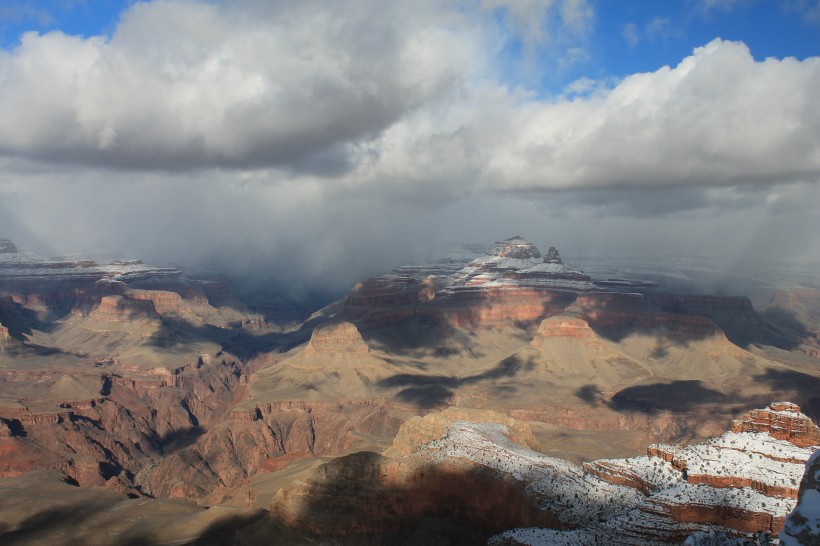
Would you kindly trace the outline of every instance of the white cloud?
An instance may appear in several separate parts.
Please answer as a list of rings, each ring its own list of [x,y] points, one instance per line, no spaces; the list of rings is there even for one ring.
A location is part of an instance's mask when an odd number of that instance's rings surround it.
[[[512,94],[502,87],[486,86],[440,109],[422,109],[388,129],[378,142],[379,161],[357,174],[361,180],[371,177],[383,185],[411,180],[447,181],[449,193],[456,186],[500,190],[557,190],[636,186],[644,187],[769,185],[797,181],[818,181],[820,175],[820,113],[815,106],[814,92],[820,87],[820,58],[755,61],[744,44],[718,40],[698,49],[675,67],[664,67],[654,72],[630,75],[609,90],[573,99],[541,100],[522,94]]]
[[[273,8],[248,4],[239,9],[202,3],[169,0],[135,5],[126,13],[110,41],[101,38],[83,39],[57,33],[24,35],[21,45],[10,53],[0,53],[0,151],[56,161],[144,168],[182,168],[212,165],[247,167],[275,165],[334,172],[347,168],[349,143],[368,139],[406,114],[451,88],[470,69],[469,41],[461,40],[428,10],[361,2],[281,4]]]
[[[820,0],[784,0],[783,5],[784,11],[796,13],[808,24],[820,24]]]

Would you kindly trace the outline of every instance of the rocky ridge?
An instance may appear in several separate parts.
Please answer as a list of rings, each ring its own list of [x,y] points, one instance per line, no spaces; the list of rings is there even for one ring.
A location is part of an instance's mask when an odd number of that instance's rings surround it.
[[[507,531],[492,538],[489,544],[592,544],[596,541],[638,545],[680,543],[694,532],[716,528],[735,536],[763,530],[776,535],[795,502],[798,481],[813,450],[771,437],[767,432],[741,433],[728,432],[710,442],[677,448],[651,445],[646,456],[628,459],[595,461],[581,466],[542,455],[523,445],[537,447],[527,426],[507,417],[485,411],[452,410],[411,419],[402,426],[392,447],[381,456],[364,453],[335,460],[283,489],[272,502],[272,514],[318,538],[330,532],[353,539],[402,528],[423,515],[452,519],[487,532],[522,521],[543,521],[539,526]],[[447,484],[448,504],[435,501],[443,493],[427,481],[432,477]],[[352,501],[341,506],[333,501],[342,495]],[[507,502],[511,500],[516,516],[511,517]]]
[[[751,412],[734,422],[759,422],[764,414],[775,420],[785,408],[795,429],[768,428],[760,427],[754,432],[729,432],[706,442],[682,447],[655,445],[649,447],[646,456],[622,460],[599,460],[584,464],[584,472],[608,483],[629,487],[643,494],[638,501],[612,517],[568,531],[526,529],[506,532],[493,539],[490,544],[518,544],[537,545],[586,544],[596,541],[614,541],[620,544],[662,544],[682,542],[692,533],[716,528],[735,536],[762,531],[774,536],[782,529],[787,514],[794,506],[798,493],[797,488],[805,463],[820,446],[790,441],[809,432],[815,435],[819,430],[805,431],[803,423],[812,422],[791,403],[776,403],[765,409]]]

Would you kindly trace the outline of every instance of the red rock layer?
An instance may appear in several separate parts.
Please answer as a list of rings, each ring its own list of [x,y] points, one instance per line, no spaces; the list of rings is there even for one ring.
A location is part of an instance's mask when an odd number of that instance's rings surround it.
[[[783,526],[785,518],[771,515],[766,513],[725,506],[677,505],[669,505],[660,503],[675,521],[682,523],[697,523],[727,527],[745,533],[756,533],[762,530],[777,533]]]
[[[771,404],[767,409],[753,410],[740,418],[732,421],[731,431],[736,432],[766,432],[775,438],[788,441],[800,447],[806,447],[820,445],[820,432],[811,420],[800,412],[800,408],[795,404],[785,402]]]
[[[593,461],[591,462],[584,462],[582,466],[585,472],[597,477],[602,480],[612,484],[624,486],[636,489],[647,495],[657,489],[652,484],[647,482],[635,473],[630,471],[628,467],[621,465],[609,463],[606,461]]]
[[[99,372],[100,396],[89,400],[67,400],[49,403],[43,402],[36,408],[21,407],[0,407],[0,422],[5,423],[5,435],[12,441],[31,446],[40,454],[33,468],[50,468],[62,471],[81,485],[102,485],[119,491],[140,490],[140,485],[133,477],[168,452],[185,447],[219,419],[242,391],[241,370],[236,363],[224,361],[203,366],[194,364],[175,370],[119,370],[115,373]],[[0,451],[0,466],[7,475],[33,469],[30,460],[19,457],[19,450]],[[15,380],[25,380],[26,372],[15,372]],[[31,374],[30,382],[38,373],[45,379],[50,372],[37,372]]]

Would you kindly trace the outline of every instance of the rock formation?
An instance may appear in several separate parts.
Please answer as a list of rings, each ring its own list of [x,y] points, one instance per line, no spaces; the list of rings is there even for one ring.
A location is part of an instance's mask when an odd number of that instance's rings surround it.
[[[6,238],[0,238],[0,254],[15,254],[19,253],[19,249],[16,246],[10,239]]]
[[[544,256],[543,261],[544,263],[557,264],[563,264],[562,260],[559,253],[555,247],[550,247],[546,255]]]
[[[118,296],[103,296],[98,305],[88,316],[99,320],[115,322],[126,322],[138,320],[159,320],[159,316],[153,304],[150,300],[142,300],[129,298]]]
[[[313,330],[310,340],[305,349],[305,354],[326,353],[368,353],[369,349],[355,325],[349,322],[340,322],[319,326]]]
[[[797,495],[796,483],[812,450],[770,436],[767,432],[741,433],[729,432],[709,442],[683,447],[651,446],[647,456],[628,459],[595,461],[582,467],[544,456],[521,445],[522,441],[536,446],[527,425],[490,412],[446,411],[406,421],[385,457],[367,452],[336,459],[278,492],[270,509],[275,517],[321,541],[322,536],[372,537],[417,525],[426,518],[438,518],[489,531],[527,520],[526,528],[507,531],[493,538],[489,544],[591,544],[602,541],[630,545],[678,543],[696,531],[717,528],[736,536],[761,531],[777,534]],[[340,496],[349,502],[338,503]]]
[[[740,418],[732,421],[732,432],[740,433],[745,432],[766,433],[775,438],[788,441],[800,447],[815,446],[820,445],[820,432],[811,420],[800,412],[800,406],[787,402],[772,403],[768,408],[761,410],[754,410]]]
[[[743,416],[734,423],[770,421],[787,407],[792,419],[779,423],[795,425],[793,430],[759,426],[754,432],[733,430],[707,442],[682,447],[650,445],[646,456],[622,460],[599,460],[584,464],[584,470],[589,475],[612,484],[637,490],[643,495],[636,503],[616,516],[569,531],[531,530],[510,531],[493,539],[492,544],[575,544],[599,541],[614,541],[620,544],[647,544],[681,542],[690,534],[715,527],[735,536],[762,531],[774,536],[782,529],[787,512],[793,507],[798,494],[797,487],[804,463],[819,446],[805,447],[805,442],[789,440],[806,435],[803,424],[809,420],[792,403],[776,403],[763,410],[756,410]],[[813,424],[813,432],[820,432]]]
[[[488,249],[486,253],[488,255],[526,260],[526,259],[541,258],[541,254],[537,247],[520,236],[514,236],[503,241],[493,243]]]
[[[783,546],[807,546],[820,544],[820,450],[817,450],[806,464],[804,476],[800,484],[797,503],[794,509],[788,516],[784,527],[778,536]]]

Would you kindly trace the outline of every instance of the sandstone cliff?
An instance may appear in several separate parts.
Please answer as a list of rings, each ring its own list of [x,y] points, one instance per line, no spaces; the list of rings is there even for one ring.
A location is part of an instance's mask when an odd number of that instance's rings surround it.
[[[305,349],[305,354],[326,353],[336,353],[340,352],[351,353],[368,353],[369,349],[355,325],[348,322],[339,322],[320,326],[314,329],[312,333],[311,338]]]

